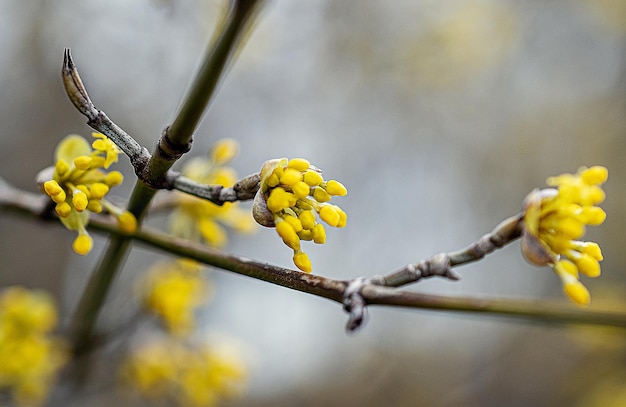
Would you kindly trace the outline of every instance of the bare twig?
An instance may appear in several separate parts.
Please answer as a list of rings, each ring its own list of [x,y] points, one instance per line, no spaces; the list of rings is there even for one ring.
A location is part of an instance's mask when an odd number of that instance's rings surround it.
[[[78,110],[88,118],[88,125],[98,131],[104,134],[116,144],[129,158],[133,166],[136,170],[144,167],[150,158],[148,150],[142,147],[134,139],[118,126],[110,120],[106,114],[95,107],[88,94],[81,79],[71,56],[70,49],[66,48],[64,54],[62,73],[63,82],[67,93],[71,101]]]
[[[163,176],[156,176],[156,170],[149,165],[152,159],[156,160],[160,156],[167,156],[160,161],[171,161],[170,165],[189,149],[186,145],[182,150],[175,147],[164,134],[155,153],[156,157],[151,156],[147,149],[140,146],[135,139],[118,126],[102,111],[96,108],[91,100],[81,79],[71,56],[70,49],[65,49],[62,75],[67,94],[74,105],[80,112],[88,118],[88,125],[109,138],[128,156],[136,174],[140,180],[155,189],[176,189],[195,196],[209,200],[218,205],[232,201],[253,199],[259,185],[259,174],[254,174],[243,179],[230,188],[225,188],[219,185],[208,185],[200,184],[168,168]]]
[[[38,216],[44,216],[47,212],[47,207],[51,201],[47,196],[35,194],[30,192],[21,190],[12,186],[0,176],[0,207],[12,209],[24,210]]]
[[[424,278],[436,276],[447,278],[451,280],[457,280],[460,278],[458,274],[452,270],[452,266],[460,265],[479,260],[488,254],[501,247],[515,240],[521,236],[521,230],[520,223],[523,215],[519,214],[505,220],[495,227],[493,231],[485,235],[464,249],[454,252],[438,254],[429,259],[421,261],[415,264],[409,264],[396,272],[387,276],[381,278],[376,282],[382,285],[393,287],[397,287],[418,281]]]
[[[182,176],[177,176],[172,185],[174,189],[202,198],[206,199],[216,204],[220,205],[226,202],[241,201],[253,199],[259,187],[260,181],[260,177],[259,172],[248,176],[237,182],[233,187],[227,188],[217,185],[209,185],[201,184]]]
[[[521,223],[523,216],[519,214],[505,220],[496,226],[493,231],[485,235],[464,249],[455,252],[445,253],[440,253],[430,258],[414,264],[409,264],[397,271],[387,276],[379,276],[366,280],[355,280],[350,286],[351,292],[344,297],[344,308],[348,311],[350,316],[347,330],[353,331],[359,328],[363,321],[362,315],[366,312],[362,309],[366,306],[367,301],[361,297],[363,289],[373,285],[392,287],[397,287],[416,282],[422,279],[437,276],[453,280],[459,280],[460,276],[451,268],[456,265],[460,265],[478,260],[497,249],[515,240],[521,236]]]
[[[347,329],[360,327],[368,305],[394,306],[408,308],[472,313],[520,318],[528,320],[562,324],[578,324],[626,328],[626,312],[607,311],[576,308],[569,304],[540,301],[444,296],[417,293],[381,285],[384,281],[382,276],[369,279],[358,278],[350,281],[344,281],[308,274],[229,254],[157,231],[144,228],[131,236],[135,240],[168,253],[193,259],[204,264],[331,300],[343,304],[350,314]],[[41,219],[36,205],[30,205],[27,201],[40,199],[40,195],[22,191],[18,194],[4,193],[8,185],[0,179],[0,206],[13,209],[17,212]],[[112,219],[102,216],[94,216],[89,225],[90,229],[114,234],[122,233]]]

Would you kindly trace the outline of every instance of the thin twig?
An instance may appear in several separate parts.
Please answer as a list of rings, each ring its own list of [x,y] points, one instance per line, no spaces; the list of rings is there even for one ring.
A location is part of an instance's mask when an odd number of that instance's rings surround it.
[[[62,73],[65,85],[71,101],[80,112],[88,117],[88,125],[101,127],[105,136],[111,134],[115,143],[121,143],[120,148],[128,154],[138,177],[127,208],[137,219],[139,225],[158,189],[172,189],[175,178],[169,171],[173,164],[191,148],[192,135],[199,122],[200,117],[215,93],[214,90],[222,75],[224,68],[234,52],[243,31],[259,0],[232,0],[230,9],[226,16],[226,24],[218,32],[217,39],[212,47],[214,51],[206,55],[199,73],[183,103],[184,107],[193,106],[193,115],[189,117],[185,107],[175,118],[173,126],[181,131],[173,131],[169,126],[165,129],[156,148],[151,156],[135,141],[94,107],[89,97],[67,50],[65,55]],[[80,300],[70,327],[72,347],[75,354],[89,351],[96,321],[112,283],[127,255],[131,240],[130,236],[114,234],[97,267],[92,274]],[[181,127],[177,126],[182,122],[186,123]]]
[[[89,96],[81,79],[71,56],[70,48],[66,48],[64,52],[64,58],[62,70],[62,77],[66,92],[74,106],[84,115],[88,118],[88,125],[106,136],[114,142],[129,158],[134,168],[136,169],[144,167],[150,158],[148,150],[140,146],[140,144],[113,122],[108,117],[105,113],[95,107]]]
[[[232,188],[225,188],[219,185],[206,185],[198,183],[168,168],[188,149],[188,145],[177,151],[167,137],[167,131],[163,136],[153,156],[144,148],[139,145],[136,140],[117,125],[102,111],[96,108],[91,100],[81,79],[71,56],[70,49],[65,49],[62,75],[67,93],[74,106],[84,115],[88,118],[88,125],[109,138],[128,156],[136,174],[141,181],[155,189],[175,189],[210,201],[218,205],[239,200],[252,200],[259,186],[259,174],[253,174],[239,181]],[[155,162],[159,161],[159,165],[149,164]],[[164,170],[164,175],[159,175]]]
[[[345,305],[346,298],[357,292],[366,305],[391,306],[438,311],[464,312],[476,314],[497,315],[558,324],[577,324],[626,328],[626,312],[583,309],[575,307],[567,303],[531,300],[496,299],[484,298],[442,296],[417,293],[379,285],[381,278],[368,280],[360,278],[349,281],[344,281],[308,274],[229,254],[154,230],[144,228],[129,237],[149,246],[177,256],[190,258],[207,265],[328,299]],[[28,205],[29,200],[36,200],[41,196],[21,190],[21,199],[0,199],[0,206],[13,209],[17,212],[41,219],[35,205]],[[89,229],[114,234],[121,233],[116,223],[110,218],[103,216],[94,216],[89,225]],[[7,184],[0,179],[0,197],[5,197],[12,194],[4,194],[3,190]],[[360,312],[364,312],[365,308],[361,307]]]
[[[208,200],[219,205],[227,202],[251,200],[254,196],[259,187],[260,181],[260,177],[259,172],[248,176],[239,181],[232,187],[227,188],[217,185],[207,185],[199,183],[182,176],[177,177],[173,184],[174,189]]]
[[[461,265],[478,260],[497,249],[515,240],[521,236],[521,227],[522,215],[518,214],[507,219],[496,226],[493,230],[465,248],[454,252],[438,254],[429,259],[421,261],[415,264],[410,264],[387,276],[377,278],[375,282],[380,285],[396,287],[416,282],[424,278],[436,276],[457,280],[461,277],[452,270],[453,266]]]

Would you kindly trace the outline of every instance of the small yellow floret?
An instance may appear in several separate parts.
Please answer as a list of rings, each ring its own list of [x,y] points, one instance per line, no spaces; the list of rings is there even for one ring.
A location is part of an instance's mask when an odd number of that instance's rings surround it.
[[[300,172],[303,172],[309,169],[310,165],[309,161],[303,158],[294,158],[290,160],[289,159],[287,166],[288,168],[292,168]]]
[[[583,208],[582,207],[582,211],[581,215],[584,219],[584,223],[591,225],[599,225],[603,223],[606,218],[606,212],[601,208],[594,206],[588,206]]]
[[[63,202],[56,205],[55,210],[58,215],[63,218],[68,217],[71,211],[71,207],[67,202]]]
[[[57,174],[61,177],[65,175],[70,169],[70,167],[68,163],[61,159],[60,158],[55,165],[55,170]]]
[[[102,205],[99,200],[89,200],[87,207],[87,210],[94,213],[101,213],[103,208],[102,209]]]
[[[233,139],[228,138],[226,139],[222,139],[216,142],[216,143],[212,148],[210,152],[210,158],[215,165],[223,165],[231,161],[237,154],[239,146],[237,141]]]
[[[572,239],[576,239],[584,235],[586,230],[584,224],[581,220],[571,217],[561,219],[556,219],[552,222],[546,221],[541,225],[547,227],[552,227],[553,230],[558,231],[559,234],[565,237]]]
[[[310,188],[309,185],[302,181],[298,181],[295,185],[292,186],[292,190],[295,196],[299,198],[303,198],[307,196],[310,192]]]
[[[578,281],[576,281],[569,284],[564,285],[564,291],[567,296],[578,305],[585,306],[590,303],[590,293],[583,284]]]
[[[335,227],[339,224],[340,216],[337,210],[334,206],[330,205],[325,205],[320,209],[319,214],[320,218],[330,226]]]
[[[581,172],[580,176],[584,182],[590,185],[596,185],[604,183],[608,178],[608,168],[601,166],[594,166]]]
[[[46,193],[47,194],[51,197],[53,197],[60,194],[64,192],[60,185],[59,185],[57,181],[53,180],[49,180],[49,181],[44,182],[43,186]]]
[[[105,183],[110,187],[116,186],[122,183],[123,179],[123,175],[118,171],[110,171],[105,177]]]
[[[606,196],[604,190],[600,187],[596,185],[593,185],[589,187],[589,188],[586,192],[585,197],[591,204],[596,205],[600,204],[601,203],[605,200]]]
[[[270,211],[274,212],[278,212],[295,204],[298,199],[292,193],[286,192],[283,188],[277,187],[271,191],[270,195],[267,200],[267,206]]]
[[[326,241],[326,232],[324,227],[322,224],[318,224],[313,227],[312,233],[313,241],[318,244],[324,244]]]
[[[320,187],[316,187],[313,193],[313,197],[319,202],[328,202],[331,198],[330,194]]]
[[[302,180],[302,173],[299,171],[292,168],[286,168],[283,172],[283,173],[280,177],[280,183],[285,184],[283,185],[293,186],[295,185]]]
[[[294,254],[293,259],[294,264],[302,271],[306,273],[311,273],[312,269],[312,265],[310,260],[305,252],[299,251]]]
[[[266,183],[268,187],[273,187],[277,186],[280,182],[278,175],[274,173],[272,173],[267,180]]]
[[[579,271],[589,277],[596,277],[600,276],[601,272],[601,268],[598,261],[591,256],[587,254],[583,253],[574,261]]]
[[[88,199],[89,197],[90,199],[91,195],[89,188],[88,189],[87,185],[82,184],[78,184],[75,188],[85,194]]]
[[[309,230],[304,229],[297,233],[300,240],[309,241],[313,240],[313,234],[312,230],[313,229]]]
[[[297,233],[304,229],[300,220],[294,216],[285,216],[283,219],[292,226],[294,230]]]
[[[227,235],[225,230],[216,222],[212,218],[208,217],[204,217],[199,220],[198,225],[199,230],[202,237],[207,243],[215,247],[221,247],[225,245],[227,241]]]
[[[602,262],[603,258],[603,257],[600,246],[597,243],[593,242],[579,242],[579,247],[582,252],[591,256],[597,260]]]
[[[73,193],[72,199],[72,203],[77,211],[81,212],[86,209],[88,203],[88,199],[85,193],[81,191],[77,190]]]
[[[292,226],[288,222],[282,221],[284,222],[279,222],[276,226],[276,230],[279,235],[282,239],[285,244],[294,250],[300,250],[300,240],[297,234]]]
[[[344,196],[347,194],[347,190],[345,186],[339,182],[335,180],[329,180],[326,185],[326,190],[330,195],[337,196]]]
[[[336,226],[336,227],[341,228],[345,227],[347,223],[347,214],[341,209],[337,207],[336,208],[339,215],[339,220]]]
[[[312,170],[307,170],[304,175],[303,180],[306,183],[310,186],[316,186],[320,185],[323,181],[323,178],[321,174],[316,171]]]
[[[105,155],[105,157],[94,157],[94,161],[97,158],[101,159],[101,162],[96,163],[92,163],[92,168],[97,167],[103,167],[107,170],[111,164],[118,161],[118,155],[120,151],[116,144],[111,140],[104,135],[104,134],[93,132],[92,136],[97,139],[92,144],[93,149],[98,151],[100,153]]]
[[[128,211],[124,211],[117,218],[118,224],[123,231],[127,233],[135,233],[137,226],[137,221],[134,215]]]
[[[89,156],[79,156],[74,159],[74,164],[77,169],[81,170],[85,170],[89,169],[89,167],[93,159]]]
[[[73,249],[76,253],[80,255],[84,255],[88,254],[91,250],[93,245],[93,240],[89,235],[85,234],[79,234],[79,236],[74,240],[73,245]]]
[[[563,260],[556,261],[554,268],[557,273],[563,280],[567,280],[570,276],[576,279],[579,277],[578,270],[575,264],[568,260]]]
[[[90,194],[90,198],[95,199],[102,199],[109,192],[109,188],[106,184],[97,182],[97,183],[92,184],[90,189],[89,190]]]
[[[315,225],[315,221],[316,221],[314,212],[310,210],[307,210],[302,212],[299,216],[299,218],[301,222],[303,228],[308,230],[313,228]]]

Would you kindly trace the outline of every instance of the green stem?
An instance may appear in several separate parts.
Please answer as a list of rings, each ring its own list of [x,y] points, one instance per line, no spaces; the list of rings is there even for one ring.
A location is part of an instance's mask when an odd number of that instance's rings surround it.
[[[86,353],[91,347],[91,340],[96,321],[116,275],[127,255],[132,238],[124,235],[117,234],[112,236],[99,264],[91,276],[79,302],[70,329],[70,334],[74,355],[80,355]],[[149,202],[157,191],[140,182],[137,182],[134,189],[127,209],[134,214],[139,223],[148,208]]]
[[[388,287],[370,285],[363,288],[362,294],[369,305],[399,306],[399,307],[483,314],[526,319],[535,322],[540,322],[562,324],[577,324],[622,328],[626,328],[626,313],[621,311],[609,311],[578,308],[572,305],[541,300],[524,300],[441,296],[400,290]]]
[[[242,34],[247,22],[252,15],[259,1],[255,0],[236,0],[231,2],[224,28],[209,48],[202,64],[192,85],[188,95],[176,118],[168,130],[168,138],[173,144],[182,145],[188,143],[194,130],[196,129],[217,86],[224,70],[230,60],[236,45]]]
[[[230,10],[226,17],[226,22],[206,56],[179,113],[171,126],[167,129],[144,170],[146,183],[137,180],[127,209],[136,216],[139,225],[157,189],[149,185],[158,185],[176,160],[187,151],[191,142],[193,132],[197,126],[203,113],[212,97],[224,69],[231,57],[248,20],[258,0],[232,0]],[[131,236],[113,236],[97,267],[93,273],[81,298],[70,327],[70,333],[74,355],[86,353],[90,350],[94,327],[105,300],[117,273],[126,258],[130,246]]]

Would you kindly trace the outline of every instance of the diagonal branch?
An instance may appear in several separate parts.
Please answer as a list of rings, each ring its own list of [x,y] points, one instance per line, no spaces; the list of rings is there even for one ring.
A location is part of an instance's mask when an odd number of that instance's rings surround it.
[[[363,318],[366,305],[388,306],[438,311],[459,312],[486,315],[495,315],[549,323],[566,324],[580,324],[594,326],[607,326],[626,328],[626,312],[582,309],[560,302],[464,297],[458,297],[424,294],[378,285],[380,277],[369,280],[361,278],[349,281],[345,281],[308,274],[229,254],[154,230],[144,228],[129,237],[137,241],[156,249],[179,256],[193,259],[207,265],[328,299],[346,305],[346,297],[350,298],[355,289],[359,295],[356,301],[362,301],[363,307],[358,308]],[[40,215],[44,205],[41,195],[15,189],[0,179],[0,206],[31,217],[42,219]],[[94,216],[88,225],[91,230],[116,234],[122,233],[114,221],[104,216]]]
[[[151,157],[130,137],[117,137],[126,134],[95,108],[90,100],[67,51],[66,50],[62,73],[70,99],[77,109],[87,116],[90,124],[95,123],[114,135],[124,151],[130,153],[131,160],[138,178],[130,198],[127,209],[132,213],[140,225],[150,203],[158,189],[171,189],[176,176],[169,172],[173,164],[191,148],[192,134],[199,122],[200,117],[215,93],[216,86],[242,35],[246,26],[260,0],[231,0],[230,7],[225,19],[225,24],[217,30],[217,39],[211,46],[212,51],[205,56],[202,67],[193,84],[190,93],[185,96],[183,106],[192,106],[193,115],[189,116],[189,123],[185,123],[179,132],[166,127]],[[130,249],[131,237],[117,234],[112,236],[108,245],[82,294],[70,327],[73,352],[76,355],[90,351],[93,330],[109,290]],[[186,109],[182,109],[174,121],[173,128],[187,117]]]
[[[437,254],[429,259],[421,261],[415,264],[409,264],[396,272],[376,280],[376,284],[393,287],[397,287],[418,281],[424,278],[438,276],[457,281],[460,277],[452,270],[453,266],[460,265],[479,260],[501,247],[515,240],[521,236],[521,227],[522,215],[518,214],[507,219],[498,224],[493,230],[465,248],[454,252]]]
[[[367,302],[362,291],[370,286],[400,287],[423,279],[437,276],[453,280],[459,280],[460,276],[451,268],[456,265],[460,265],[479,260],[487,255],[520,237],[522,228],[521,224],[523,217],[522,213],[507,219],[498,224],[493,230],[465,248],[454,252],[446,253],[440,253],[432,257],[413,264],[409,264],[397,271],[386,276],[378,276],[368,279],[358,279],[351,282],[343,300],[344,308],[349,314],[349,320],[347,324],[347,330],[353,331],[359,328],[364,321],[365,309]]]
[[[95,107],[89,96],[81,79],[71,56],[70,48],[66,48],[64,52],[64,58],[62,70],[62,77],[65,88],[70,100],[77,109],[88,118],[88,125],[106,136],[114,142],[129,158],[133,166],[136,170],[144,167],[150,158],[148,150],[140,146],[140,144],[118,126],[110,120],[106,114]]]

